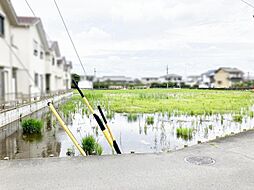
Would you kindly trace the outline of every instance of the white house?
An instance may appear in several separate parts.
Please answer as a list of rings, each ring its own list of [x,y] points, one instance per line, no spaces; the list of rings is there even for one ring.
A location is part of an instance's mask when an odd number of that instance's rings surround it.
[[[159,78],[157,77],[143,77],[142,79],[141,77],[141,81],[143,84],[147,84],[158,83],[159,82]]]
[[[15,51],[15,47],[12,42],[13,38],[13,33],[12,28],[18,26],[18,23],[16,15],[14,10],[10,3],[10,1],[6,0],[1,0],[0,3],[0,101],[5,101],[14,97],[12,97],[16,90],[15,88],[16,88],[15,84],[17,80],[15,79],[16,75],[13,74],[15,71],[14,63],[12,55],[12,51]]]
[[[182,81],[182,76],[175,74],[167,74],[169,75],[161,76],[159,79],[159,81],[162,83],[170,82],[180,84]]]
[[[12,29],[15,34],[14,41],[15,45],[19,48],[20,52],[20,56],[19,57],[24,64],[25,64],[22,72],[18,72],[18,78],[20,79],[17,85],[18,87],[17,91],[26,94],[42,94],[46,93],[46,54],[49,50],[48,44],[43,26],[40,18],[30,17],[18,17],[19,26]]]
[[[30,96],[36,94],[37,97],[51,92],[66,90],[71,88],[71,73],[72,65],[65,57],[60,54],[60,50],[57,42],[48,42],[44,28],[41,19],[36,17],[18,17],[15,12],[10,1],[8,0],[1,0],[0,3],[0,67],[0,102],[6,101],[15,100],[19,94]]]
[[[186,81],[185,84],[191,86],[189,87],[194,87],[199,85],[201,78],[201,76],[199,75],[194,75],[192,76],[188,76]]]
[[[199,88],[214,88],[214,84],[215,86],[214,81],[215,83],[214,79],[215,73],[217,71],[213,70],[210,70],[205,73],[201,74],[201,76],[199,84]]]

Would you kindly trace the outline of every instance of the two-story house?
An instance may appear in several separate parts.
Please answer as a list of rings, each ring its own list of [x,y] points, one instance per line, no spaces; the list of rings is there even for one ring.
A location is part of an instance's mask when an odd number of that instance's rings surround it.
[[[41,19],[36,17],[21,17],[17,16],[10,0],[1,0],[0,3],[0,102],[16,100],[19,93],[23,96],[39,96],[56,91],[70,89],[71,73],[72,65],[60,54],[60,50],[57,42],[48,42],[46,34]]]
[[[238,83],[242,82],[244,79],[244,75],[243,71],[240,70],[236,68],[221,67],[223,68],[219,68],[215,73],[214,79],[215,81],[215,88],[229,88],[233,86]]]

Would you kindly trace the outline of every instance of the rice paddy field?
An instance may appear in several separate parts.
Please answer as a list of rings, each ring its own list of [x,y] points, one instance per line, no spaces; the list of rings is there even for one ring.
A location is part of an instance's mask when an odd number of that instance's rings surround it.
[[[254,129],[254,91],[248,91],[199,90],[179,89],[145,89],[143,90],[83,90],[85,95],[98,114],[100,115],[97,108],[98,104],[102,107],[115,138],[124,154],[133,153],[139,153],[170,152],[200,143],[206,142],[223,137]],[[44,124],[40,137],[31,137],[24,134],[21,125],[23,121],[17,121],[5,127],[0,130],[0,159],[8,158],[15,159],[46,157],[65,157],[71,155],[79,155],[79,151],[75,147],[50,110],[46,108],[26,118],[41,118]],[[94,137],[96,142],[101,146],[103,155],[108,155],[113,153],[97,123],[82,101],[80,95],[75,91],[71,99],[60,102],[54,104],[56,108],[77,140],[81,144],[83,138],[89,136]]]
[[[233,91],[211,90],[201,90],[179,89],[147,89],[143,90],[84,90],[83,92],[95,108],[98,103],[105,109],[110,112],[123,113],[173,113],[181,115],[183,114],[192,115],[213,114],[236,113],[240,113],[243,109],[247,109],[254,104],[254,92],[250,91]],[[80,97],[75,95],[70,103],[79,101]],[[78,95],[77,92],[74,93]]]

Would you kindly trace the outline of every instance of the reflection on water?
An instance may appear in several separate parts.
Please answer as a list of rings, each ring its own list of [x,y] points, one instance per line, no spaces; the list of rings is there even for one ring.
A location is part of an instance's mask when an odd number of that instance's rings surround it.
[[[109,122],[115,137],[124,153],[136,152],[137,153],[164,152],[180,149],[186,146],[196,145],[199,141],[204,142],[229,135],[237,133],[254,128],[254,119],[248,114],[244,115],[242,122],[235,122],[232,114],[204,116],[187,116],[185,115],[179,116],[172,114],[139,114],[131,116],[127,114],[115,114]],[[67,152],[73,152],[73,145],[71,141],[63,130],[58,124],[53,116],[47,108],[29,116],[35,118],[42,118],[44,122],[44,128],[41,136],[26,136],[22,134],[22,131],[19,120],[5,127],[0,129],[0,159],[7,157],[11,159],[36,158],[41,157],[65,157]],[[70,114],[65,120],[72,132],[79,142],[87,135],[93,135],[103,148],[103,154],[112,154],[112,150],[108,145],[103,135],[92,116],[87,116],[85,111],[81,109],[74,114]],[[194,130],[186,137],[182,137],[176,134],[178,128],[185,128]],[[154,117],[154,124],[147,124],[147,117]],[[75,149],[75,156],[80,154]]]

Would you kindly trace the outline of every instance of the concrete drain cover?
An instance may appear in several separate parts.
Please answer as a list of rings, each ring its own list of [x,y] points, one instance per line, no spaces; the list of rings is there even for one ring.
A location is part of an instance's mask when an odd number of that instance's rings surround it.
[[[208,157],[194,156],[196,157],[189,157],[185,158],[185,161],[192,164],[199,165],[211,165],[215,164],[216,161],[212,158]]]

